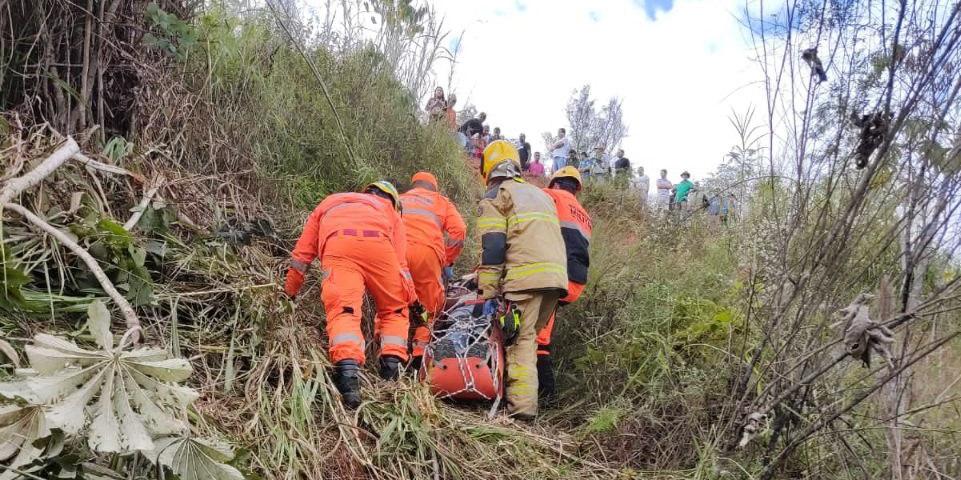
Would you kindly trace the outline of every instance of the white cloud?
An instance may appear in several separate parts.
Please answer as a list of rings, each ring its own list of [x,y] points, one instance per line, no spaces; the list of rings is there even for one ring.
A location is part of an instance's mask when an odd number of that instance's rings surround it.
[[[490,127],[499,126],[508,137],[524,132],[536,150],[544,150],[540,132],[553,131],[567,123],[564,110],[571,91],[588,82],[601,100],[613,95],[623,99],[630,135],[622,144],[635,166],[642,165],[651,173],[661,168],[668,169],[673,180],[686,168],[698,179],[713,170],[738,138],[728,119],[733,109],[741,112],[752,103],[762,110],[764,99],[757,81],[761,78],[744,30],[737,19],[744,0],[676,0],[669,11],[659,11],[653,21],[639,4],[630,0],[563,2],[552,0],[489,0],[485,2],[438,0],[435,4],[455,39],[463,29],[465,33],[454,75],[453,89],[458,95],[462,107],[467,100],[487,112]],[[448,65],[438,65],[438,78],[446,84]]]

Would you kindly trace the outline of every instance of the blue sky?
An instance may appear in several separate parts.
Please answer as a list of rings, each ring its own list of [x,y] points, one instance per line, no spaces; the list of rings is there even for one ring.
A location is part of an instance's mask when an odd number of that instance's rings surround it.
[[[674,2],[673,0],[635,0],[635,3],[640,5],[643,8],[649,19],[655,20],[658,11],[668,12],[672,9]]]
[[[600,0],[585,2],[546,0],[488,0],[484,2],[437,0],[435,4],[451,31],[451,47],[463,31],[464,35],[451,85],[447,84],[449,64],[438,65],[436,73],[441,85],[456,92],[462,104],[469,101],[488,113],[490,127],[499,126],[509,138],[525,132],[535,150],[545,150],[540,133],[566,126],[565,105],[572,92],[588,82],[597,97],[622,97],[630,134],[622,144],[633,164],[644,166],[649,174],[666,167],[672,180],[685,168],[698,177],[710,173],[737,139],[728,119],[733,111],[743,112],[750,105],[763,106],[764,99],[756,82],[761,79],[747,38],[749,34],[739,20],[745,0]]]

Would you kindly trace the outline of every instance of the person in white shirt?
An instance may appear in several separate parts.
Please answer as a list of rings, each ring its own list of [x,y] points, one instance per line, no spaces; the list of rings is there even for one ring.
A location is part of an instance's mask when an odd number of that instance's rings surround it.
[[[634,189],[638,191],[642,204],[647,204],[650,184],[650,178],[645,174],[643,166],[639,166],[637,169],[638,176],[631,181]]]
[[[671,191],[674,185],[667,178],[667,170],[663,168],[660,172],[660,178],[656,181],[657,193],[657,203],[658,207],[663,208],[669,207],[671,200]]]
[[[552,170],[554,173],[567,165],[567,161],[571,147],[570,140],[566,136],[566,131],[563,127],[558,130],[558,140],[551,146]]]
[[[610,161],[606,153],[606,146],[602,144],[594,147],[593,157],[591,157],[593,166],[592,169],[591,174],[595,176],[608,176],[610,173]]]

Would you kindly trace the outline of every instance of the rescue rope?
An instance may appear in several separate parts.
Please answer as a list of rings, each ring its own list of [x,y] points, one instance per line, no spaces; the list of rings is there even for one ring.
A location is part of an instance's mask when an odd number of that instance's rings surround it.
[[[449,398],[468,393],[489,401],[494,400],[493,412],[497,410],[502,394],[502,378],[498,374],[504,362],[502,348],[496,341],[493,323],[489,316],[474,317],[473,310],[476,306],[465,299],[473,292],[462,286],[456,285],[449,288],[447,299],[457,299],[445,307],[430,334],[432,339],[425,348],[425,358],[440,360],[452,358],[456,359],[457,371],[463,380],[463,387],[458,390],[444,393],[441,398]],[[485,393],[478,388],[476,375],[470,363],[472,358],[474,363],[480,361],[490,371],[494,390],[494,395]]]

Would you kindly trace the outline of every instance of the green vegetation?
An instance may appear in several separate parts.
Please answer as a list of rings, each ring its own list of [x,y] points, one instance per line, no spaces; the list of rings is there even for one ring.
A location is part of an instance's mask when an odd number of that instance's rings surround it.
[[[91,254],[109,281],[135,309],[148,343],[168,362],[151,388],[175,414],[153,415],[140,404],[122,401],[126,391],[75,399],[73,423],[44,432],[39,402],[69,402],[0,387],[0,478],[13,476],[12,458],[29,449],[16,469],[39,477],[82,478],[206,478],[196,471],[252,478],[878,478],[891,474],[893,451],[906,472],[937,470],[944,478],[961,476],[957,380],[959,274],[956,231],[944,227],[957,218],[960,182],[953,166],[961,150],[942,134],[957,128],[957,107],[942,78],[957,78],[961,62],[928,65],[920,60],[958,54],[949,43],[914,42],[932,51],[907,57],[903,72],[889,56],[868,52],[847,60],[859,90],[840,96],[809,97],[799,141],[818,137],[803,153],[766,151],[751,113],[733,122],[743,138],[710,185],[738,192],[743,214],[732,225],[720,226],[701,215],[644,210],[630,191],[603,183],[588,185],[581,200],[594,217],[590,280],[582,300],[560,311],[555,341],[560,400],[533,426],[486,416],[486,406],[454,406],[435,400],[424,386],[407,379],[395,385],[373,379],[364,384],[365,403],[356,413],[343,410],[329,377],[315,274],[294,310],[278,296],[289,249],[307,213],[323,196],[385,177],[404,189],[412,172],[430,170],[469,219],[481,187],[445,128],[420,123],[416,103],[437,52],[412,48],[416,41],[439,42],[429,9],[414,9],[409,2],[378,2],[371,8],[386,20],[375,41],[348,29],[336,41],[286,18],[317,75],[269,11],[235,12],[221,7],[191,13],[175,0],[146,4],[122,0],[90,22],[80,6],[53,0],[13,9],[0,0],[0,26],[22,42],[0,43],[0,148],[5,180],[26,174],[72,135],[87,157],[75,157],[9,201],[29,210]],[[41,386],[68,365],[29,353],[32,338],[59,338],[87,363],[121,330],[117,305],[77,252],[6,207],[0,232],[3,265],[0,298],[0,379]],[[871,369],[845,354],[838,311],[863,291],[877,294],[869,315],[896,330],[897,358],[875,355]],[[886,98],[906,114],[863,171],[846,165],[859,140],[835,115]],[[155,417],[185,426],[114,444],[88,442],[89,430],[108,431],[79,406],[99,404],[96,408],[137,425]],[[840,6],[830,11],[829,34],[854,43],[871,7],[854,2],[863,18]],[[161,383],[182,381],[199,394],[196,400],[163,396]],[[916,94],[885,86],[894,75],[942,102],[919,102]],[[477,258],[473,236],[459,266],[466,272]],[[90,31],[91,55],[68,32]],[[801,25],[815,24],[818,11],[805,7]],[[104,60],[85,69],[70,67],[82,57]],[[925,108],[946,104],[942,121]],[[98,310],[101,302],[112,310],[112,326]],[[774,172],[772,155],[790,167]]]

